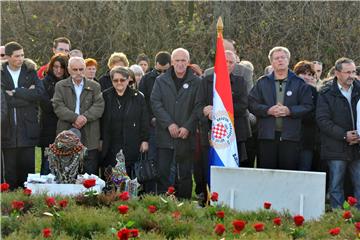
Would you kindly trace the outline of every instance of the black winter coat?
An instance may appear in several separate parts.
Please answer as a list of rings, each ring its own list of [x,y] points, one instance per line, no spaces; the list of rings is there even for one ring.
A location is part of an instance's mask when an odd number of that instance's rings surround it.
[[[1,88],[5,95],[8,109],[8,113],[1,127],[1,132],[2,148],[29,147],[33,147],[38,143],[39,137],[38,108],[38,102],[44,93],[43,83],[38,79],[36,71],[28,69],[23,63],[19,77],[18,84],[18,88],[15,88],[12,78],[7,68],[8,63],[3,63],[1,71]],[[14,96],[9,96],[5,91],[8,90],[15,90]],[[14,112],[15,107],[16,109],[16,123],[15,125]],[[32,89],[28,89],[32,86],[36,87]]]
[[[283,118],[283,129],[280,137],[284,140],[295,141],[300,141],[301,135],[302,118],[313,109],[312,95],[310,87],[302,79],[295,75],[292,71],[288,71],[288,79],[286,85],[284,97],[284,105],[288,107],[291,115]],[[276,94],[274,73],[260,77],[256,84],[250,92],[249,97],[249,110],[257,117],[258,125],[258,139],[266,139],[271,140],[275,139],[275,117],[268,115],[267,112],[269,108],[277,104],[276,101]]]
[[[246,141],[247,138],[250,137],[250,128],[247,122],[247,109],[248,103],[247,84],[243,77],[237,76],[230,74],[230,79],[232,95],[234,111],[234,121],[236,137],[237,141]],[[196,100],[200,102],[200,107],[198,112],[198,116],[200,120],[201,144],[205,146],[209,145],[208,137],[208,133],[211,128],[211,122],[208,118],[203,116],[203,108],[208,105],[213,105],[213,74],[206,76],[201,80],[201,82]]]
[[[56,77],[48,73],[43,80],[43,83],[45,91],[40,102],[40,132],[39,147],[47,147],[55,141],[56,135],[57,123],[58,119],[54,111],[51,100],[53,97],[55,90],[55,85],[59,80],[56,79]]]
[[[159,74],[156,69],[154,69],[144,75],[141,80],[139,86],[139,91],[141,91],[144,95],[148,110],[149,115],[149,119],[151,122],[151,120],[154,116],[153,111],[152,113],[150,98],[151,94],[155,81],[155,80],[159,75]]]
[[[319,130],[316,122],[315,115],[315,109],[316,111],[315,107],[311,112],[304,116],[302,120],[302,138],[301,140],[302,144],[302,148],[305,149],[314,150],[318,148],[319,138]],[[314,106],[316,107],[318,94],[317,89],[313,86],[308,85],[310,87],[312,94],[312,98]]]
[[[128,96],[126,100],[124,112],[125,112],[123,128],[123,139],[124,147],[123,151],[126,161],[126,166],[138,160],[140,146],[143,141],[148,141],[149,135],[148,115],[145,102],[144,97],[141,93],[128,87],[125,92]],[[111,119],[112,109],[118,106],[115,99],[117,95],[116,90],[112,87],[103,92],[103,96],[105,103],[104,113],[101,120],[101,138],[103,142],[102,149],[102,156],[104,159],[111,147]],[[109,163],[103,163],[106,167]]]
[[[156,78],[152,93],[150,98],[153,112],[156,118],[156,143],[159,148],[176,149],[178,155],[183,154],[195,148],[195,133],[198,120],[197,111],[199,105],[196,101],[196,96],[200,82],[200,80],[189,67],[187,70],[183,84],[178,92],[173,79],[174,70],[172,66],[163,74]],[[189,131],[189,135],[187,139],[176,139],[172,138],[167,128],[174,123],[180,127],[184,127]]]
[[[360,98],[360,84],[357,80],[353,82],[353,88],[351,96],[351,110],[350,105],[345,97],[341,93],[337,84],[337,78],[330,82],[321,89],[318,98],[316,113],[316,118],[321,134],[321,158],[327,160],[341,160],[350,161],[359,159],[359,145],[357,144],[351,146],[345,141],[346,131],[356,130],[356,105]]]
[[[110,70],[108,71],[98,79],[100,80],[98,81],[101,87],[101,91],[103,92],[107,89],[113,87],[112,82],[110,76]]]

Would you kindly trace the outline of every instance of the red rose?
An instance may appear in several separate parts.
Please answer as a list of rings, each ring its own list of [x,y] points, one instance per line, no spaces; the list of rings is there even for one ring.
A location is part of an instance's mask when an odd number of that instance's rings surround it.
[[[176,211],[172,213],[172,217],[176,219],[179,219],[181,217],[181,213],[178,211]]]
[[[357,222],[354,224],[356,229],[358,230],[356,231],[360,231],[360,222]]]
[[[220,236],[224,233],[225,229],[225,226],[222,224],[216,224],[215,229],[215,233],[219,236]]]
[[[167,194],[170,195],[174,193],[175,192],[175,188],[173,186],[169,186],[171,187],[168,187]]]
[[[269,202],[264,202],[264,208],[266,209],[270,209],[271,207],[271,203]]]
[[[19,201],[15,200],[13,201],[12,202],[12,208],[18,210],[20,210],[24,208],[24,203],[23,201]]]
[[[355,197],[350,196],[347,198],[347,202],[348,202],[350,206],[352,206],[356,205],[358,201],[357,200]]]
[[[48,207],[52,207],[56,205],[56,202],[54,197],[47,197],[46,196],[45,201]]]
[[[130,230],[126,228],[122,228],[124,229],[119,230],[117,234],[119,240],[128,240],[130,236]]]
[[[213,192],[211,195],[211,201],[215,202],[218,201],[218,193],[217,192]]]
[[[157,210],[156,206],[152,205],[148,206],[148,211],[151,213],[155,213]]]
[[[8,183],[5,182],[1,184],[0,187],[0,191],[3,192],[8,191],[8,190],[10,186]]]
[[[62,199],[64,200],[59,201],[59,206],[62,208],[66,208],[68,204],[68,201],[66,199]]]
[[[128,212],[129,208],[127,205],[120,205],[119,207],[118,205],[118,210],[120,214],[126,214]]]
[[[96,185],[96,179],[87,179],[83,181],[83,186],[86,188],[90,188]]]
[[[281,218],[279,217],[275,218],[273,220],[274,225],[280,226],[282,221],[281,222]]]
[[[218,211],[217,210],[216,215],[218,218],[223,219],[225,215],[224,211]]]
[[[119,199],[123,200],[121,201],[125,201],[129,200],[130,196],[129,197],[129,192],[125,192],[127,191],[123,192],[120,194],[119,195]]]
[[[50,228],[46,228],[44,229],[43,230],[43,237],[46,238],[52,237],[51,236],[52,233]]]
[[[135,238],[139,236],[139,230],[137,229],[131,229],[130,232],[130,237]]]
[[[352,218],[352,215],[350,211],[345,211],[343,214],[343,218],[345,219],[349,219]]]
[[[236,232],[240,232],[241,231],[245,228],[246,222],[242,220],[235,220],[232,222],[232,226],[233,225]]]
[[[27,188],[26,187],[23,191],[23,194],[29,196],[31,195],[32,191],[31,189]]]
[[[296,226],[300,226],[303,225],[304,219],[304,217],[300,215],[295,215],[293,218],[294,222]]]
[[[329,230],[329,234],[332,234],[330,235],[335,236],[339,234],[340,232],[340,228],[338,227],[334,228]]]
[[[253,226],[253,227],[257,233],[258,232],[264,231],[265,225],[264,224],[260,222],[261,223],[255,223]]]

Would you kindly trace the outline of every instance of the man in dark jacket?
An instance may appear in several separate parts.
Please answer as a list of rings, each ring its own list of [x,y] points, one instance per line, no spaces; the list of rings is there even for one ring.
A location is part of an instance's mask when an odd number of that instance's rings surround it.
[[[172,163],[175,158],[176,168],[175,186],[177,196],[183,198],[190,198],[192,190],[192,176],[191,172],[194,158],[195,138],[196,123],[197,119],[196,112],[197,108],[195,100],[200,80],[188,66],[190,59],[189,53],[186,49],[178,48],[173,51],[171,57],[172,67],[167,71],[156,79],[150,99],[152,107],[153,113],[156,119],[156,140],[158,148],[158,166],[159,170],[158,193],[165,193],[170,185],[170,175]]]
[[[4,174],[3,180],[9,183],[12,190],[23,185],[27,178],[27,173],[35,173],[35,145],[37,144],[39,135],[38,112],[38,103],[44,91],[42,82],[37,77],[35,70],[30,70],[23,64],[24,60],[24,51],[21,45],[15,42],[10,42],[5,45],[5,51],[7,62],[2,65],[1,76],[1,88],[5,95],[8,109],[8,113],[1,126],[2,129],[1,134],[3,158],[2,164],[2,170]]]
[[[360,98],[360,86],[359,82],[355,80],[356,71],[355,65],[353,60],[346,58],[340,58],[335,63],[335,78],[321,89],[318,98],[316,113],[316,119],[321,132],[321,158],[327,161],[329,168],[329,185],[330,203],[332,208],[342,207],[344,200],[344,179],[347,168],[350,170],[354,193],[356,199],[360,199],[360,166],[359,145],[360,139],[356,127],[356,118],[357,120],[356,106]],[[360,205],[358,202],[357,206],[359,209]]]
[[[250,128],[247,122],[247,110],[248,102],[247,85],[243,77],[234,75],[233,72],[236,61],[236,57],[234,53],[228,50],[225,53],[228,71],[230,75],[230,79],[234,112],[234,124],[237,142],[238,152],[241,159],[246,159],[245,142],[250,135]],[[209,139],[212,121],[213,93],[213,81],[214,75],[212,74],[204,77],[201,81],[197,97],[197,101],[200,107],[198,112],[198,116],[200,120],[200,128],[202,151],[204,153],[202,159],[202,189],[205,194],[206,192],[206,186],[208,178],[209,166],[208,156],[209,146]]]
[[[141,80],[139,86],[139,91],[143,93],[145,98],[149,116],[149,148],[148,159],[157,159],[157,152],[155,132],[155,127],[156,119],[151,108],[150,98],[153,87],[156,79],[159,75],[163,73],[170,67],[171,61],[171,54],[165,51],[161,51],[156,54],[155,59],[155,64],[154,69],[144,75]],[[155,184],[149,183],[145,190],[148,192],[156,192]]]
[[[313,105],[311,91],[308,85],[291,71],[288,68],[290,57],[290,53],[288,49],[284,47],[276,47],[269,51],[269,59],[274,70],[271,74],[260,77],[256,84],[251,91],[249,95],[249,110],[257,117],[258,123],[259,152],[258,167],[262,168],[275,169],[295,170],[297,166],[297,161],[299,154],[299,143],[301,136],[301,119],[313,109]]]

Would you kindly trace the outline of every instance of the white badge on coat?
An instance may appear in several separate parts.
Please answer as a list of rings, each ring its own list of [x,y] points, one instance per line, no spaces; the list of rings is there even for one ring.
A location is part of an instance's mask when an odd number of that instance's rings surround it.
[[[292,94],[292,91],[287,91],[286,95],[289,96],[293,95]]]
[[[190,84],[186,83],[184,85],[183,83],[183,88],[186,89],[190,86],[188,85]]]

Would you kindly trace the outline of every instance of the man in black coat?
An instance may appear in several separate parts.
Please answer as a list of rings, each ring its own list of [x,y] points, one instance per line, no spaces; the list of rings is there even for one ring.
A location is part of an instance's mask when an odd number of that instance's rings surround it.
[[[4,173],[3,180],[10,184],[10,188],[14,189],[23,185],[27,178],[27,173],[35,173],[35,145],[37,144],[39,135],[38,112],[38,102],[44,92],[43,84],[38,78],[35,70],[30,70],[23,64],[24,60],[24,51],[21,45],[15,42],[10,42],[5,45],[5,51],[7,62],[2,65],[1,76],[1,87],[5,94],[8,109],[8,113],[1,126],[2,130],[1,134],[3,158],[2,167]]]
[[[197,106],[195,100],[200,80],[188,66],[190,59],[189,53],[186,49],[178,48],[173,51],[171,57],[172,67],[156,79],[150,99],[153,112],[156,119],[156,140],[158,148],[158,166],[159,170],[158,193],[165,193],[171,184],[170,177],[172,164],[175,159],[176,166],[175,187],[177,196],[183,198],[190,198],[192,190],[192,167],[194,159],[195,138],[195,134],[197,118],[196,114]]]
[[[360,83],[355,79],[356,75],[356,68],[353,60],[346,58],[340,58],[335,63],[335,78],[321,89],[318,98],[316,113],[316,118],[321,134],[321,159],[326,160],[329,168],[329,184],[330,204],[332,208],[342,207],[345,200],[344,193],[344,180],[347,168],[350,172],[353,185],[354,194],[357,199],[360,199],[360,165],[359,144],[360,140],[356,125],[357,114],[356,109],[357,104],[360,98]],[[359,202],[356,208],[360,208]]]
[[[150,96],[156,79],[159,75],[163,73],[170,67],[171,61],[171,54],[165,51],[161,51],[156,54],[155,59],[155,64],[154,69],[144,75],[141,80],[139,86],[139,91],[143,93],[145,98],[149,116],[149,148],[148,159],[157,159],[157,150],[155,133],[155,129],[156,119],[151,108]],[[156,187],[154,182],[148,183],[145,189],[146,192],[156,192]]]
[[[246,158],[245,142],[250,135],[250,128],[247,122],[248,118],[247,109],[248,103],[247,84],[243,77],[235,75],[233,73],[236,61],[236,57],[234,53],[226,49],[225,53],[227,66],[230,77],[234,114],[234,121],[238,152],[241,160]],[[201,81],[197,97],[197,101],[200,107],[198,112],[198,116],[200,120],[200,128],[202,152],[203,153],[202,160],[202,189],[205,194],[208,177],[209,167],[208,155],[209,147],[209,139],[212,121],[213,93],[213,82],[214,74],[212,74],[204,77]]]
[[[275,169],[296,170],[300,148],[299,142],[301,137],[301,132],[302,118],[313,109],[312,94],[308,85],[300,78],[288,69],[290,58],[290,53],[288,49],[284,47],[274,47],[269,53],[269,59],[274,70],[271,74],[260,77],[251,91],[249,95],[249,110],[256,116],[258,123],[259,157],[257,166],[261,168]]]

